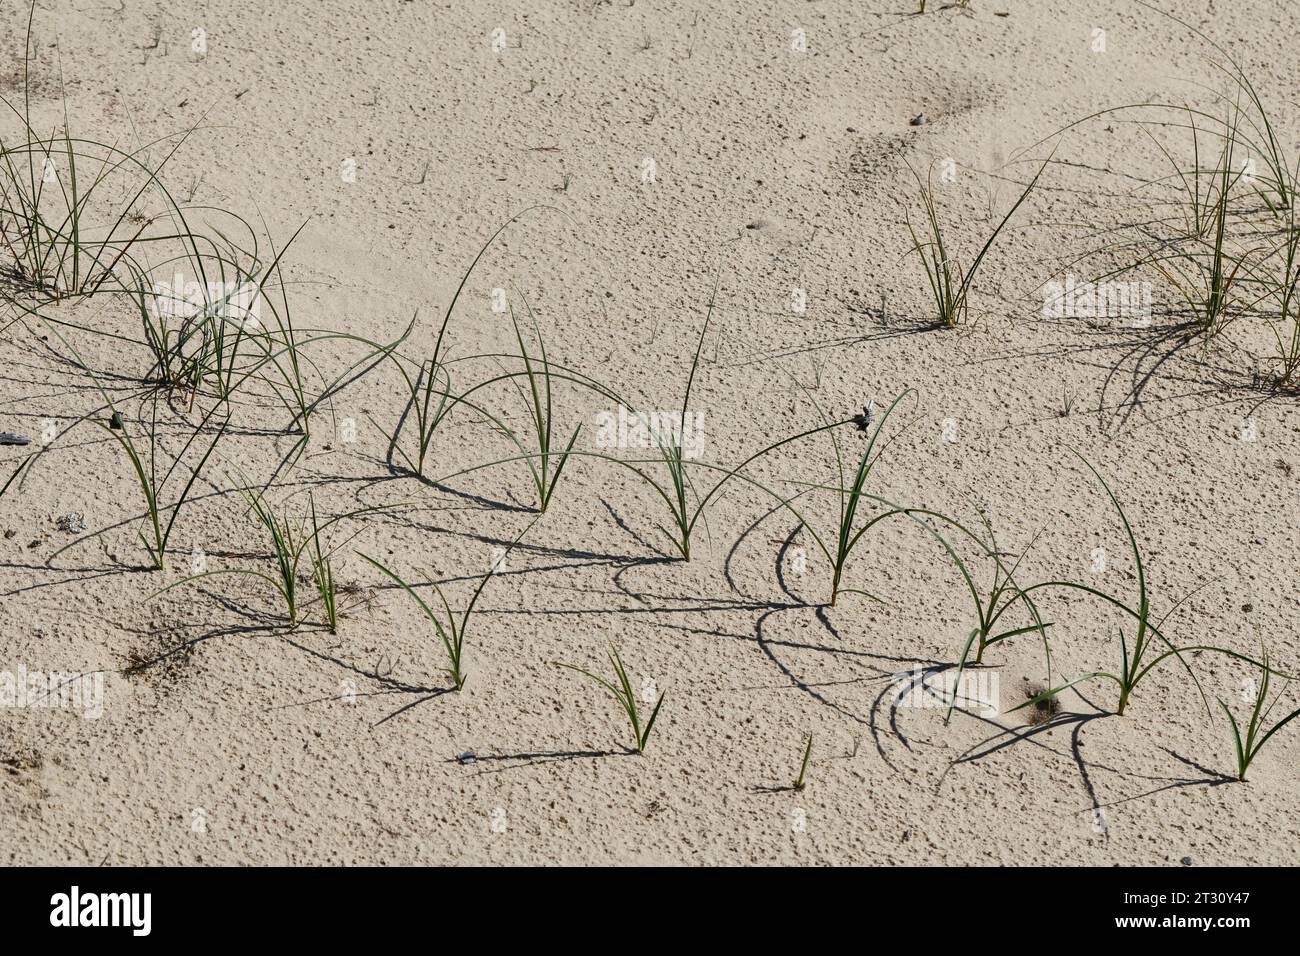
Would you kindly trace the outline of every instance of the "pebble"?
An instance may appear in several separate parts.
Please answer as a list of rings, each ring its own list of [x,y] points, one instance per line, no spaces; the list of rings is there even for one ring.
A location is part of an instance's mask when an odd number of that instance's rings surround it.
[[[57,527],[62,531],[74,534],[84,532],[86,528],[84,517],[82,513],[73,511],[57,520]]]
[[[910,125],[917,126],[927,125],[929,122],[929,118],[922,112],[910,120]]]
[[[0,432],[0,445],[27,445],[31,443],[31,439],[27,436],[8,432]]]
[[[477,759],[476,753],[472,750],[468,750],[456,756],[456,760],[463,765],[467,765],[475,763]]]

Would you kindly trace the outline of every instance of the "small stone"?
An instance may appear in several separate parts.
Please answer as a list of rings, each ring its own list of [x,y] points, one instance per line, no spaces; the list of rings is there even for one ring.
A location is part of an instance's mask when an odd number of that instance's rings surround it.
[[[0,432],[0,445],[27,445],[31,443],[31,439],[27,436],[8,432]]]
[[[15,537],[17,533],[15,529],[7,529],[4,533],[5,540],[11,539]]]
[[[910,120],[910,125],[915,126],[921,126],[929,124],[929,118],[922,112]]]
[[[476,753],[472,750],[468,750],[456,756],[456,760],[462,765],[467,765],[475,763],[477,759]]]
[[[124,426],[123,418],[120,412],[114,411],[111,415],[109,423],[109,428],[116,430],[121,430]]]
[[[1193,858],[1190,856],[1185,856],[1180,859],[1181,864],[1185,866],[1189,866],[1193,865]]]
[[[84,517],[81,513],[75,511],[61,517],[57,521],[57,527],[62,531],[74,534],[84,532],[86,528]]]

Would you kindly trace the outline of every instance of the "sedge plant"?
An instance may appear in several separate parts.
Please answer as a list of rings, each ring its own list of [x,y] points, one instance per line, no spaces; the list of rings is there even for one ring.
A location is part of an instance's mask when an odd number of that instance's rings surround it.
[[[306,559],[322,606],[326,624],[332,633],[338,629],[337,587],[334,580],[332,556],[339,546],[327,549],[322,544],[322,533],[339,522],[385,506],[374,506],[338,514],[322,522],[318,518],[313,497],[309,496],[308,514],[296,520],[268,500],[266,491],[244,484],[239,489],[257,523],[266,534],[275,568],[269,573],[251,568],[215,569],[188,576],[156,592],[152,597],[182,585],[206,578],[231,575],[252,578],[269,584],[281,600],[290,628],[300,625],[303,603],[299,588],[300,569]]]
[[[1219,702],[1230,723],[1237,767],[1237,779],[1244,784],[1249,766],[1268,741],[1280,730],[1300,715],[1300,709],[1293,710],[1270,726],[1267,721],[1291,682],[1289,678],[1271,702],[1268,700],[1270,680],[1273,673],[1266,650],[1261,649],[1260,676],[1254,683],[1254,697],[1249,718],[1245,723],[1245,732],[1232,712],[1223,701]]]
[[[572,670],[589,678],[605,690],[619,703],[627,717],[632,729],[636,754],[643,754],[666,693],[660,693],[648,718],[644,719],[625,667],[616,647],[611,643],[609,647],[608,656],[614,672],[614,681],[609,680],[583,668],[570,664],[555,662],[557,666]]]
[[[512,304],[510,312],[527,384],[526,392],[514,377],[510,379],[528,409],[531,437],[536,449],[530,448],[517,432],[498,420],[498,426],[521,452],[530,474],[538,500],[538,511],[544,513],[548,507],[562,473],[581,431],[581,424],[576,428],[561,452],[555,443],[553,409],[553,376],[544,341],[530,307],[529,311],[538,345],[539,355],[530,354]]]
[[[908,214],[906,222],[912,245],[911,252],[920,258],[926,273],[937,323],[944,328],[954,328],[966,323],[969,313],[969,298],[976,275],[987,254],[1014,214],[1029,196],[1047,166],[1045,161],[1003,218],[992,231],[968,267],[963,268],[958,259],[949,254],[944,229],[935,199],[930,175],[923,181],[915,170],[911,170],[918,184],[919,195],[925,215],[925,239],[919,236]]]
[[[139,533],[155,570],[164,571],[167,547],[176,521],[204,467],[223,437],[229,422],[228,417],[218,428],[195,466],[186,466],[188,477],[178,496],[168,505],[163,504],[162,497],[165,487],[184,460],[189,449],[197,440],[216,411],[215,406],[190,434],[180,452],[160,475],[159,467],[158,403],[156,394],[152,402],[147,444],[143,451],[131,436],[123,418],[121,428],[115,429],[109,424],[97,422],[120,446],[128,457],[147,507],[149,536]]]
[[[1217,645],[1197,645],[1177,646],[1162,631],[1166,621],[1192,594],[1187,595],[1175,602],[1164,615],[1156,619],[1152,608],[1145,561],[1134,530],[1117,496],[1096,468],[1076,450],[1074,453],[1100,483],[1120,519],[1133,557],[1137,581],[1136,602],[1129,603],[1091,586],[1071,581],[1049,581],[1028,586],[1023,589],[1025,593],[1051,587],[1078,591],[1101,600],[1132,620],[1132,637],[1127,636],[1123,625],[1117,630],[1120,652],[1119,667],[1113,671],[1095,671],[1084,674],[1034,696],[1013,710],[1050,700],[1064,690],[1081,683],[1099,679],[1113,683],[1119,693],[1115,714],[1122,716],[1139,686],[1156,667],[1171,659],[1177,660],[1190,676],[1209,712],[1209,705],[1203,689],[1186,656],[1194,652],[1215,652],[1253,664],[1258,664],[1247,656]]]
[[[536,518],[492,563],[486,573],[481,576],[464,609],[458,615],[452,608],[442,587],[430,577],[429,583],[442,606],[436,610],[415,590],[417,586],[409,583],[389,567],[364,553],[355,552],[362,558],[375,567],[413,599],[434,629],[443,646],[448,662],[445,674],[452,682],[456,691],[462,690],[468,677],[464,659],[465,643],[474,609],[488,583],[498,571],[507,556],[523,539],[535,523]]]

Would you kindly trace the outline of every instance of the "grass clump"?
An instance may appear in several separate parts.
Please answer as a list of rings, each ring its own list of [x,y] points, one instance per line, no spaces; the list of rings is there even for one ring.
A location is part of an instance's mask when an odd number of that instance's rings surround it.
[[[1246,783],[1246,773],[1251,763],[1269,740],[1280,730],[1300,715],[1300,709],[1293,710],[1270,726],[1267,721],[1291,682],[1289,678],[1271,702],[1267,701],[1272,673],[1267,650],[1262,650],[1259,679],[1255,683],[1255,692],[1249,719],[1246,723],[1244,738],[1241,727],[1232,712],[1223,701],[1219,702],[1230,723],[1234,746],[1238,780]]]
[[[919,237],[908,214],[906,221],[912,244],[911,252],[919,257],[925,270],[931,294],[937,325],[946,328],[954,328],[967,322],[969,314],[969,297],[976,274],[990,249],[1009,221],[1034,188],[1046,167],[1044,163],[1006,214],[990,234],[968,268],[963,268],[958,260],[949,254],[929,174],[925,181],[909,166],[918,186],[920,200],[925,214],[925,239]]]
[[[309,495],[309,513],[296,521],[271,504],[264,491],[246,486],[239,489],[250,511],[269,539],[274,567],[272,574],[248,568],[218,569],[191,575],[156,592],[153,596],[200,579],[230,575],[250,577],[270,584],[283,604],[290,628],[301,624],[300,573],[305,557],[311,569],[311,580],[316,586],[327,626],[333,634],[338,626],[338,590],[334,579],[332,556],[339,546],[327,548],[322,545],[322,532],[343,520],[383,507],[377,506],[336,515],[322,522],[318,518],[313,497]]]
[[[611,642],[608,654],[614,673],[615,683],[576,665],[555,662],[557,666],[578,672],[594,681],[612,695],[623,709],[631,725],[636,754],[643,753],[663,702],[666,692],[660,694],[648,718],[643,723],[640,709],[629,678],[618,651]]]
[[[553,394],[552,369],[540,331],[530,310],[539,351],[537,357],[530,354],[512,305],[510,311],[527,385],[526,393],[513,376],[510,380],[528,409],[533,448],[516,431],[498,421],[498,427],[520,451],[528,468],[538,500],[538,511],[544,513],[548,507],[557,484],[581,431],[581,425],[575,428],[563,450],[557,452],[554,442]]]
[[[531,522],[480,579],[464,610],[458,616],[453,610],[442,588],[431,577],[428,583],[433,589],[441,606],[437,611],[418,594],[415,585],[410,584],[394,571],[377,560],[361,552],[355,552],[380,571],[411,597],[434,628],[447,656],[448,666],[445,672],[457,691],[462,690],[468,677],[464,665],[465,642],[474,608],[488,583],[497,571],[505,557],[515,548],[532,527]]]
[[[224,436],[229,419],[221,424],[196,465],[187,468],[189,475],[180,493],[170,505],[163,505],[161,499],[165,487],[182,462],[190,448],[203,432],[216,409],[212,409],[192,432],[178,455],[160,476],[159,471],[158,402],[155,394],[151,407],[147,448],[143,453],[132,438],[123,418],[121,427],[116,429],[109,424],[96,421],[121,447],[130,460],[137,483],[145,500],[149,523],[149,535],[139,533],[155,570],[164,571],[167,547],[176,521],[202,470]]]
[[[1102,679],[1114,683],[1118,691],[1116,714],[1122,716],[1139,685],[1157,666],[1171,658],[1178,660],[1192,679],[1208,710],[1209,705],[1199,681],[1184,655],[1195,651],[1212,651],[1255,664],[1249,657],[1216,645],[1175,646],[1161,630],[1165,622],[1191,594],[1175,602],[1167,613],[1158,620],[1154,620],[1146,574],[1146,565],[1133,528],[1117,496],[1096,468],[1076,451],[1076,455],[1101,484],[1119,516],[1133,556],[1137,580],[1137,603],[1131,604],[1088,585],[1069,581],[1044,582],[1024,588],[1024,594],[1047,586],[1076,590],[1100,599],[1132,618],[1134,630],[1130,641],[1121,625],[1118,632],[1121,655],[1118,670],[1090,672],[1034,696],[1012,710],[1016,710],[1050,699],[1071,686],[1095,679]]]

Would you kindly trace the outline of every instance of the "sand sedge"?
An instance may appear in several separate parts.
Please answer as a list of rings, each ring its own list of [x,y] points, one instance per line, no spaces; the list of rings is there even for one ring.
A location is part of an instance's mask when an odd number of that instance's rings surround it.
[[[1280,215],[1283,237],[1266,255],[1262,264],[1243,283],[1260,292],[1251,306],[1269,300],[1277,311],[1264,316],[1275,339],[1277,370],[1273,377],[1273,384],[1280,389],[1293,389],[1297,384],[1297,374],[1300,370],[1300,225],[1294,207]],[[1293,181],[1300,177],[1300,159],[1297,170],[1288,177]]]
[[[114,429],[110,424],[96,422],[116,440],[128,456],[146,503],[149,521],[150,536],[140,535],[156,570],[164,570],[167,546],[176,520],[203,468],[224,435],[229,419],[221,424],[196,466],[188,469],[189,477],[179,495],[170,505],[164,506],[160,500],[164,487],[204,428],[216,409],[211,410],[194,430],[179,453],[160,478],[158,467],[158,446],[157,395],[151,403],[152,413],[147,452],[141,455],[124,422],[120,429]],[[164,520],[163,515],[169,509],[171,514]]]
[[[289,517],[279,514],[267,499],[264,492],[245,485],[239,489],[253,514],[268,536],[275,565],[274,573],[269,574],[248,568],[219,569],[191,575],[155,592],[151,598],[173,588],[205,578],[234,575],[254,578],[270,584],[281,600],[291,628],[300,624],[299,570],[306,554],[324,611],[326,624],[333,633],[337,630],[337,592],[333,575],[332,554],[337,548],[325,549],[321,543],[321,534],[331,526],[348,518],[385,507],[376,506],[339,514],[323,522],[318,520],[313,498],[309,497],[309,515],[296,522]]]
[[[539,513],[546,511],[557,484],[581,431],[581,424],[575,429],[563,451],[556,454],[553,447],[553,399],[552,370],[541,335],[534,318],[533,324],[540,354],[535,357],[530,355],[512,305],[510,311],[528,387],[527,393],[520,389],[515,378],[510,379],[528,408],[530,426],[536,450],[531,450],[515,431],[502,424],[498,425],[523,454],[537,495]]]
[[[298,349],[287,308],[280,314],[282,348],[270,349],[248,369],[238,370],[239,346],[260,332],[247,316],[231,319],[232,298],[263,293],[259,276],[279,275],[280,251],[270,269],[261,269],[254,230],[240,216],[218,209],[254,237],[249,255],[219,231],[217,240],[198,235],[188,222],[185,211],[163,183],[161,173],[196,128],[142,145],[132,152],[71,136],[65,107],[63,136],[41,139],[31,126],[28,79],[32,47],[30,14],[24,59],[24,98],[21,107],[0,98],[26,129],[27,141],[16,146],[0,142],[0,248],[12,255],[16,264],[5,297],[13,306],[57,324],[66,324],[37,312],[41,301],[92,296],[102,292],[127,294],[137,304],[144,333],[143,343],[87,326],[72,327],[146,346],[154,360],[146,378],[193,395],[212,377],[222,398],[229,399],[235,387],[268,362],[279,368],[294,399],[294,424],[304,428],[313,404],[306,400]],[[125,176],[126,201],[106,200],[119,208],[110,224],[89,223],[92,200],[108,192],[122,192],[119,181]],[[183,265],[197,281],[162,293],[149,279],[156,272],[179,276]],[[162,246],[180,251],[149,268],[143,265],[144,252]],[[142,199],[155,192],[163,210],[151,215],[142,210]],[[166,153],[159,161],[151,161],[148,154],[160,145]],[[94,175],[82,175],[88,165]]]
[[[322,528],[318,518],[314,502],[314,497],[309,495],[311,526],[310,538],[311,550],[309,554],[313,577],[320,599],[326,623],[331,633],[337,633],[338,621],[337,588],[333,568],[332,551],[328,551],[322,547],[320,535]]]
[[[1068,581],[1052,581],[1032,585],[1022,589],[1026,593],[1050,586],[1076,590],[1101,599],[1134,619],[1135,631],[1131,644],[1121,627],[1118,633],[1121,652],[1120,667],[1116,672],[1098,671],[1088,673],[1051,688],[1019,705],[1015,710],[1051,699],[1064,690],[1077,684],[1096,679],[1109,680],[1116,685],[1119,694],[1116,714],[1122,716],[1138,686],[1153,669],[1170,658],[1176,658],[1190,676],[1209,713],[1209,704],[1199,680],[1184,656],[1188,652],[1213,651],[1253,664],[1259,663],[1246,656],[1222,647],[1211,645],[1175,646],[1161,630],[1165,622],[1191,594],[1186,595],[1172,605],[1169,611],[1157,621],[1153,620],[1144,561],[1135,533],[1116,495],[1095,467],[1076,451],[1076,455],[1101,484],[1119,516],[1129,542],[1135,565],[1138,591],[1135,606],[1087,585]]]
[[[299,618],[298,583],[298,567],[305,548],[316,536],[300,536],[289,519],[280,517],[266,500],[262,492],[245,487],[240,489],[250,509],[269,536],[276,565],[275,574],[268,574],[246,568],[236,568],[207,571],[187,577],[159,590],[152,597],[187,583],[205,578],[228,575],[252,577],[270,583],[281,599],[291,627],[297,627]]]
[[[442,588],[431,577],[429,582],[441,604],[441,609],[436,611],[416,592],[415,587],[382,563],[360,552],[355,552],[380,571],[414,599],[422,612],[433,626],[444,647],[449,665],[445,673],[452,682],[456,691],[462,690],[468,677],[464,664],[465,641],[473,611],[486,586],[509,554],[522,540],[535,523],[535,518],[491,565],[486,573],[481,577],[464,610],[458,616],[453,610]]]
[[[209,446],[195,466],[187,468],[189,477],[179,495],[170,505],[163,505],[161,499],[164,488],[184,460],[189,450],[215,415],[217,408],[211,409],[194,429],[179,453],[160,477],[158,463],[158,393],[152,394],[150,403],[151,413],[146,452],[142,453],[105,388],[74,348],[54,325],[47,325],[69,350],[82,368],[86,370],[105,401],[105,408],[111,410],[110,422],[96,421],[126,452],[146,503],[149,521],[150,537],[140,534],[155,570],[164,570],[167,546],[177,518],[203,468],[225,433],[229,418],[217,429]],[[164,520],[163,514],[168,511],[170,515]]]
[[[947,328],[954,328],[966,322],[969,314],[969,297],[974,279],[987,253],[1012,217],[1034,188],[1047,165],[1045,161],[1019,197],[989,236],[967,269],[963,269],[957,260],[948,253],[930,178],[923,181],[915,170],[911,170],[917,182],[926,220],[926,238],[922,241],[914,228],[909,214],[906,221],[912,244],[911,252],[919,257],[925,269],[938,325]]]
[[[1246,725],[1246,733],[1243,739],[1241,727],[1232,712],[1223,701],[1219,702],[1230,723],[1235,751],[1238,781],[1246,782],[1246,774],[1251,762],[1271,737],[1300,714],[1300,709],[1294,710],[1268,728],[1267,721],[1274,708],[1281,699],[1290,683],[1289,678],[1272,702],[1267,701],[1272,670],[1269,665],[1269,658],[1266,650],[1262,650],[1259,679],[1255,683],[1255,691],[1250,717]]]
[[[703,503],[692,512],[689,502],[688,490],[691,486],[685,467],[685,433],[690,412],[690,397],[716,300],[721,275],[716,277],[708,306],[688,375],[683,397],[681,414],[675,430],[671,428],[668,436],[663,435],[661,430],[655,430],[654,436],[668,474],[668,489],[645,473],[639,472],[664,499],[671,510],[675,526],[674,543],[684,560],[689,561],[691,556],[691,536],[696,522],[703,511]]]
[[[400,455],[408,470],[419,477],[426,477],[425,469],[434,433],[455,404],[450,393],[451,384],[449,371],[440,361],[437,353],[431,358],[414,363],[414,376],[408,369],[408,360],[394,353],[394,361],[407,386],[407,402],[402,415],[392,433],[379,429],[388,438],[390,454]],[[413,416],[416,430],[416,445],[414,457],[407,453],[399,440],[402,428],[408,416]],[[438,382],[440,373],[442,377],[442,388]]]
[[[1213,191],[1201,198],[1199,185],[1189,185],[1189,235],[1179,242],[1162,243],[1160,252],[1146,261],[1170,282],[1192,311],[1201,330],[1213,334],[1220,332],[1230,317],[1237,287],[1250,273],[1259,249],[1243,250],[1236,248],[1229,231],[1232,217],[1232,193],[1244,172],[1233,169],[1238,124],[1233,120],[1224,120],[1224,142],[1217,166],[1209,172],[1213,178]],[[1193,174],[1198,180],[1202,173],[1198,168]]]
[[[610,643],[608,654],[617,684],[575,665],[557,662],[556,665],[579,673],[594,681],[611,694],[623,709],[631,725],[636,753],[643,754],[666,693],[660,694],[648,718],[643,725],[641,712],[629,678],[617,649]]]
[[[218,316],[229,309],[231,293],[251,287],[251,272],[257,264],[242,265],[237,251],[195,234],[179,207],[157,178],[161,165],[151,168],[136,154],[121,153],[110,147],[69,140],[67,161],[70,168],[67,222],[52,227],[20,197],[11,182],[22,173],[14,167],[12,152],[0,145],[0,248],[16,257],[16,272],[5,290],[5,300],[23,311],[86,331],[146,346],[154,361],[145,377],[175,389],[198,390],[214,372],[218,383],[229,378],[226,325]],[[107,231],[107,238],[90,241],[82,233],[104,233],[80,222],[87,217],[86,204],[107,173],[102,169],[92,186],[77,196],[75,165],[79,150],[95,150],[82,156],[83,161],[99,160],[109,173],[128,165],[142,170],[146,182]],[[144,333],[143,343],[93,326],[79,326],[48,317],[40,310],[43,302],[102,294],[126,294],[138,308]],[[150,270],[141,265],[142,247],[178,248],[180,252],[154,267],[157,271],[184,266],[195,275],[198,301],[191,301],[184,288],[161,293],[149,280]],[[149,228],[162,216],[147,217],[130,237],[115,238],[128,212],[150,182],[155,184],[174,226],[161,231]]]
[[[798,776],[792,784],[792,789],[796,792],[801,792],[805,789],[806,783],[806,775],[809,767],[813,744],[813,735],[809,733]]]
[[[1251,132],[1246,141],[1250,154],[1263,157],[1265,172],[1253,177],[1253,185],[1256,192],[1274,213],[1282,214],[1292,209],[1295,201],[1295,183],[1282,146],[1282,137],[1276,129],[1260,95],[1240,61],[1233,57],[1229,51],[1192,24],[1144,0],[1136,0],[1140,5],[1179,24],[1212,47],[1227,65],[1217,62],[1213,63],[1232,83],[1253,108],[1253,113],[1247,113],[1247,120]]]
[[[195,129],[146,144],[131,152],[107,144],[76,138],[71,134],[65,99],[63,134],[42,138],[32,126],[30,70],[34,47],[32,29],[36,3],[29,10],[23,61],[21,106],[1,96],[0,101],[20,121],[26,140],[16,145],[0,141],[0,247],[14,257],[18,292],[30,293],[36,300],[53,300],[94,295],[101,291],[131,291],[121,273],[140,274],[136,257],[142,248],[181,241],[190,256],[202,262],[193,232],[183,225],[182,209],[161,183],[160,174]],[[178,222],[176,234],[149,231],[156,219],[139,212],[138,203],[151,188],[159,194],[167,215]],[[91,206],[101,199],[106,208],[120,207],[111,224],[91,223]],[[146,159],[150,149],[163,144],[167,154],[155,164]],[[135,181],[120,182],[123,175],[136,177]]]
[[[1279,370],[1276,377],[1277,386],[1290,389],[1297,384],[1297,374],[1300,370],[1300,227],[1293,210],[1288,215],[1286,235],[1281,247],[1281,262],[1276,268],[1275,274],[1269,278],[1267,288],[1277,303],[1277,319],[1270,326],[1277,343]]]
[[[837,484],[803,484],[803,490],[782,502],[799,520],[829,564],[831,572],[828,606],[835,607],[841,594],[856,594],[881,603],[880,598],[864,590],[843,586],[844,574],[850,559],[867,532],[891,516],[908,513],[906,509],[866,492],[866,485],[884,449],[876,450],[885,425],[900,403],[910,394],[910,390],[899,395],[878,417],[873,402],[865,406],[862,414],[848,420],[856,425],[858,432],[869,434],[866,445],[851,476],[846,472],[845,457],[835,434],[831,430],[830,437],[836,462],[838,480]],[[834,491],[838,499],[838,510],[835,539],[832,546],[791,504],[796,498],[810,491]],[[887,509],[859,524],[859,510],[867,503],[882,503]],[[820,406],[813,400],[819,416],[824,423],[821,430],[834,429],[838,423],[829,423]]]
[[[982,593],[969,566],[948,540],[927,522],[919,522],[945,549],[957,567],[974,605],[978,622],[972,629],[962,650],[956,669],[956,681],[960,681],[965,668],[970,664],[981,665],[987,649],[1017,636],[1037,632],[1043,646],[1046,676],[1050,683],[1052,669],[1052,653],[1047,630],[1053,623],[1043,621],[1035,601],[1014,579],[1021,563],[1033,544],[1032,540],[1013,565],[1007,567],[990,521],[981,510],[980,517],[988,540],[942,513],[919,509],[907,509],[907,514],[914,519],[921,518],[944,522],[972,541],[992,562],[994,571],[986,598]],[[1000,623],[1003,616],[1022,604],[1032,621],[1028,624],[1010,627]],[[944,723],[950,721],[956,704],[955,695],[948,708]]]
[[[627,462],[606,454],[596,456],[630,469],[656,492],[669,508],[674,526],[672,530],[664,529],[684,561],[690,561],[692,552],[692,537],[708,506],[733,479],[750,484],[789,507],[789,501],[762,483],[743,473],[749,465],[777,449],[806,437],[837,428],[851,420],[829,422],[823,417],[823,423],[813,428],[778,440],[749,455],[733,468],[691,459],[685,448],[687,426],[691,419],[691,393],[711,320],[721,276],[715,280],[706,315],[697,343],[683,395],[680,418],[668,428],[653,427],[641,412],[633,412],[642,426],[650,432],[659,450],[659,461]],[[722,474],[704,494],[697,490],[687,470],[688,461],[695,468]],[[641,465],[662,463],[668,473],[666,483]],[[600,391],[624,407],[631,407],[610,390],[597,386]]]

